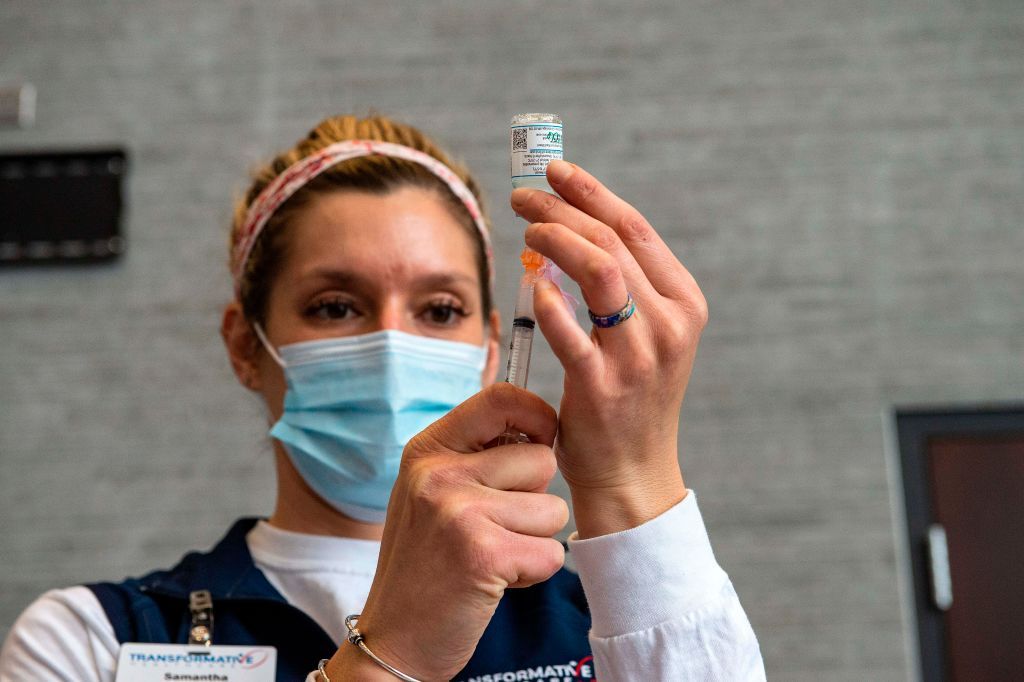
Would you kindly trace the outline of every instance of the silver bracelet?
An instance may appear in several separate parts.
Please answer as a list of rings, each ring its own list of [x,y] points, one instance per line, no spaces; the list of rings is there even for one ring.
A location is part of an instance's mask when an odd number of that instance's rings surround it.
[[[356,646],[376,663],[390,673],[399,679],[405,682],[421,682],[418,679],[405,674],[398,670],[381,659],[370,650],[366,645],[363,636],[356,626],[360,614],[353,614],[345,617],[345,625],[348,631],[347,641]],[[327,660],[323,660],[318,668],[319,673],[325,682],[330,682],[329,678],[323,673],[323,666]]]

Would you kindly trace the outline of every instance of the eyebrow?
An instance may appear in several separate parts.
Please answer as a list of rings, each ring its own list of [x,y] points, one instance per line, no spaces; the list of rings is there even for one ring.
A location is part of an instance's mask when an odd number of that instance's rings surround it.
[[[303,279],[315,279],[328,281],[343,288],[362,289],[368,289],[373,288],[374,284],[371,280],[355,272],[328,267],[319,267],[303,275]],[[413,284],[426,288],[440,288],[460,284],[472,286],[479,286],[478,280],[474,277],[459,273],[445,272],[437,272],[435,273],[427,273],[413,278]]]

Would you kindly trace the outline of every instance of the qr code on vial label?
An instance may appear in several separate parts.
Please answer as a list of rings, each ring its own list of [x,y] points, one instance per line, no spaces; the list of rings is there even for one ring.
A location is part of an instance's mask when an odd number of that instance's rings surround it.
[[[528,141],[527,137],[528,133],[528,128],[516,128],[512,130],[512,151],[528,151]]]

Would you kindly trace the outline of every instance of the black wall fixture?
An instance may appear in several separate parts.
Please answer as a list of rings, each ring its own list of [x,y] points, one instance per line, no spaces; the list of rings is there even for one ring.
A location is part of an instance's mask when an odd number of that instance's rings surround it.
[[[120,148],[88,151],[13,153],[0,154],[0,265],[109,261],[124,252],[126,242],[122,230],[123,188],[128,166],[126,152]]]

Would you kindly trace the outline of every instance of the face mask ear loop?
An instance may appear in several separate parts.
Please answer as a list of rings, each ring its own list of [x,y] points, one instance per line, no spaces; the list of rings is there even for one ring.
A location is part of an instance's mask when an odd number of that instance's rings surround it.
[[[255,322],[251,324],[257,336],[268,353],[280,367],[284,368],[285,364],[282,358],[267,338],[260,324]]]

